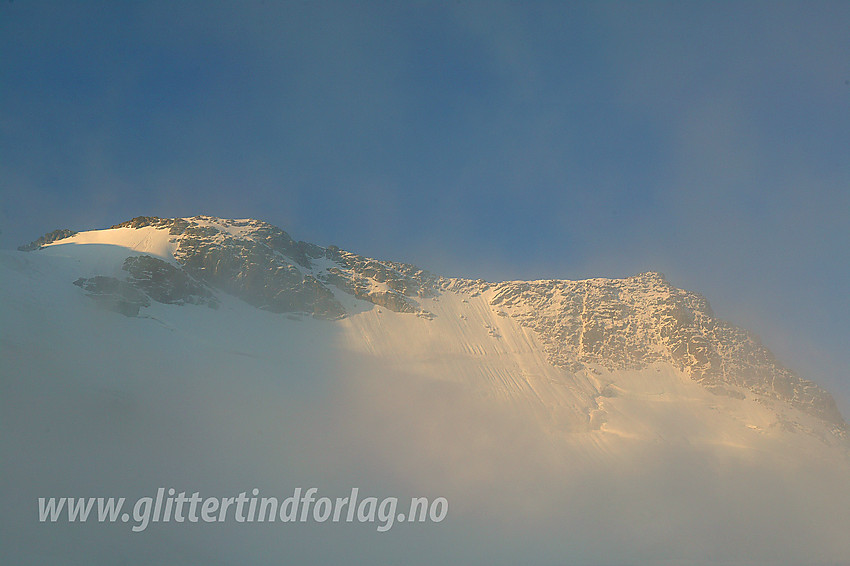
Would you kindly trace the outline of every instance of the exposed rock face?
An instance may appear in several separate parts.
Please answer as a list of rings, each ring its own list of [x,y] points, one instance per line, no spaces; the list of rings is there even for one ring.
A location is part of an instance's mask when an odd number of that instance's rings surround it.
[[[438,278],[413,266],[398,263],[382,262],[341,250],[333,246],[325,248],[292,239],[286,232],[272,225],[254,220],[226,220],[208,217],[198,217],[187,219],[164,219],[153,217],[139,217],[112,228],[140,228],[150,226],[169,230],[177,244],[174,256],[187,272],[198,279],[241,298],[250,304],[274,312],[297,312],[308,313],[318,318],[335,319],[345,316],[346,311],[333,292],[335,288],[362,300],[400,312],[418,313],[422,310],[415,298],[434,295]]]
[[[73,236],[76,232],[66,229],[58,229],[41,236],[36,240],[25,245],[20,246],[16,249],[20,251],[35,251],[52,242]]]
[[[304,312],[312,314],[319,318],[339,318],[345,313],[342,305],[334,298],[333,293],[320,284],[312,274],[304,272],[301,268],[309,267],[310,263],[305,247],[299,247],[282,231],[276,234],[266,232],[262,241],[236,237],[209,227],[189,226],[182,234],[174,256],[188,272],[216,287],[241,298],[254,306],[275,312]]]
[[[209,286],[234,295],[259,308],[282,313],[306,313],[319,318],[336,319],[347,315],[340,293],[402,313],[413,313],[426,320],[434,317],[420,305],[422,300],[446,293],[488,297],[496,314],[513,318],[539,335],[551,364],[573,371],[603,367],[613,370],[645,367],[655,362],[669,362],[715,394],[781,400],[831,424],[842,435],[847,427],[830,394],[782,366],[753,334],[715,317],[705,297],[673,287],[659,273],[646,273],[624,279],[563,280],[491,283],[481,280],[449,279],[436,276],[411,265],[368,258],[330,246],[326,248],[295,240],[278,227],[255,220],[229,220],[200,216],[183,219],[138,217],[112,228],[153,227],[170,231],[176,265],[151,257],[129,258],[123,267],[128,273],[128,281],[99,277],[75,282],[113,309],[133,317],[148,299],[166,303],[217,305]],[[31,244],[41,246],[71,232],[56,231]]]
[[[167,304],[203,304],[214,308],[218,306],[218,301],[209,289],[194,280],[182,270],[160,259],[149,256],[128,257],[123,264],[123,269],[129,273],[128,283],[155,301]]]
[[[150,300],[143,292],[137,289],[131,284],[113,277],[101,276],[97,276],[90,278],[79,278],[73,283],[84,289],[89,297],[96,301],[102,307],[130,317],[138,316],[140,308],[150,306]]]
[[[397,312],[415,313],[422,311],[415,297],[429,297],[437,295],[436,286],[440,279],[416,267],[405,264],[379,261],[341,250],[331,245],[323,255],[340,266],[329,268],[323,280],[358,298]]]
[[[813,382],[803,379],[781,365],[754,335],[714,316],[708,301],[700,295],[675,288],[659,273],[647,273],[621,280],[599,279],[568,281],[505,282],[494,286],[492,304],[539,334],[552,364],[575,370],[587,364],[596,364],[611,369],[641,368],[658,361],[668,361],[714,393],[743,397],[745,391],[754,396],[778,399],[844,429],[846,425],[832,397]]]
[[[206,286],[194,280],[182,270],[160,259],[149,256],[134,256],[126,259],[122,267],[129,274],[127,280],[104,276],[77,279],[74,284],[84,289],[89,297],[95,300],[103,307],[131,317],[138,316],[141,308],[150,306],[152,300],[160,303],[181,305],[188,304],[206,305],[213,308],[218,307],[219,301]]]

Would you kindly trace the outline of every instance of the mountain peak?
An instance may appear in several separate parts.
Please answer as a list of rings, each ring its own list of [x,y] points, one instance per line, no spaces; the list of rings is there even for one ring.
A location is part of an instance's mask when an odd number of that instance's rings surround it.
[[[674,287],[661,273],[650,271],[621,279],[599,278],[580,280],[507,281],[499,283],[437,276],[410,264],[372,259],[333,246],[325,247],[294,240],[287,232],[269,223],[253,219],[226,219],[209,216],[166,218],[139,216],[103,231],[84,232],[54,231],[24,248],[34,250],[70,243],[112,243],[147,255],[147,259],[127,258],[121,269],[123,279],[83,278],[74,282],[94,298],[124,314],[136,314],[152,302],[217,306],[216,293],[229,293],[258,308],[269,311],[330,320],[344,318],[363,309],[382,307],[398,313],[434,319],[427,302],[451,295],[467,300],[481,296],[495,316],[510,319],[536,334],[551,365],[569,372],[638,370],[660,363],[669,364],[714,394],[740,399],[777,400],[823,420],[841,437],[847,427],[830,394],[784,367],[752,333],[716,318],[705,296]],[[500,333],[492,326],[489,335],[499,339]]]

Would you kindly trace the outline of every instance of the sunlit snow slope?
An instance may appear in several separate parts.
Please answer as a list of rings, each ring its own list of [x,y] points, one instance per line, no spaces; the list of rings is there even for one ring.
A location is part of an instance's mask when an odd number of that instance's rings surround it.
[[[339,535],[372,562],[381,561],[483,563],[765,563],[840,563],[850,550],[843,534],[850,525],[850,461],[845,424],[826,391],[784,369],[749,333],[714,318],[704,298],[676,289],[655,273],[619,280],[490,283],[439,277],[409,265],[371,259],[335,248],[297,242],[281,230],[256,220],[138,218],[118,226],[35,242],[28,252],[0,252],[2,306],[2,445],[8,483],[17,485],[8,508],[33,515],[37,496],[149,491],[165,484],[220,491],[312,484],[344,488],[354,484],[401,493],[450,496],[456,521],[450,530],[410,530],[380,543],[356,530]],[[282,545],[299,554],[299,563],[339,562],[349,551],[321,544],[328,532],[267,533],[237,534],[197,530],[146,534],[157,542],[153,560],[169,560],[169,548],[180,548],[189,563],[208,563],[210,546],[233,564],[250,545],[248,563],[272,563],[267,550]],[[19,520],[7,512],[1,527],[15,542],[11,556],[17,563],[67,562],[68,549],[89,560],[124,556],[125,548],[151,553],[151,542],[115,525],[80,532]],[[419,558],[404,554],[410,541],[429,541]]]

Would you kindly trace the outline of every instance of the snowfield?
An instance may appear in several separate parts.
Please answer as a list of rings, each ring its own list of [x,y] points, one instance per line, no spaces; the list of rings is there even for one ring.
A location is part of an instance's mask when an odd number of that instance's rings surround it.
[[[167,229],[144,227],[82,232],[33,252],[0,252],[2,315],[0,390],[0,448],[3,464],[2,562],[20,564],[166,563],[175,564],[339,564],[356,555],[372,563],[423,564],[848,564],[850,552],[850,458],[847,445],[815,417],[774,399],[715,395],[673,365],[662,361],[640,369],[611,371],[602,365],[571,371],[553,365],[538,334],[492,302],[496,288],[477,294],[460,289],[418,299],[419,313],[397,312],[337,290],[333,293],[350,314],[338,320],[318,320],[305,314],[268,312],[217,289],[218,307],[154,303],[132,318],[99,307],[74,281],[99,275],[122,278],[124,258],[145,253],[175,264],[176,243]],[[399,525],[382,534],[354,525],[153,525],[143,534],[133,534],[125,524],[41,524],[35,516],[38,496],[143,496],[168,487],[224,496],[258,488],[265,494],[287,494],[300,485],[345,495],[354,486],[378,496],[445,496],[451,505],[447,520],[437,525]],[[323,257],[312,264],[312,274],[326,273],[337,264]],[[231,236],[246,237],[245,227],[230,226]]]
[[[68,238],[47,244],[44,248],[55,248],[46,253],[61,254],[59,250],[68,245],[86,245],[99,244],[124,249],[141,254],[147,254],[166,259],[173,260],[173,252],[177,248],[167,229],[159,229],[151,227],[143,228],[119,228],[79,232]],[[75,252],[68,252],[71,257],[81,254],[87,254],[83,249]],[[84,261],[91,262],[93,256],[89,253]]]

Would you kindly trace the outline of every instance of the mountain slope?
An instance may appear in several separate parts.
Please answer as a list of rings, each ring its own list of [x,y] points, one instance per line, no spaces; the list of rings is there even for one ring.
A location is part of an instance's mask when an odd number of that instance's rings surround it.
[[[657,363],[669,364],[714,394],[762,403],[781,402],[823,421],[832,436],[846,437],[846,425],[832,397],[820,387],[784,368],[753,334],[715,317],[705,297],[672,287],[659,273],[647,273],[625,279],[562,280],[496,283],[439,277],[411,265],[368,258],[341,249],[294,241],[284,230],[256,220],[230,220],[202,216],[177,219],[139,217],[102,231],[86,232],[55,231],[21,249],[45,249],[54,254],[67,245],[102,243],[120,246],[153,257],[124,261],[122,272],[93,273],[76,284],[125,313],[136,314],[146,301],[123,285],[124,280],[155,301],[215,304],[210,289],[230,293],[261,309],[279,313],[307,314],[322,319],[339,319],[375,306],[432,320],[436,313],[431,301],[458,299],[465,302],[482,297],[498,318],[487,317],[481,322],[495,341],[501,339],[499,318],[509,318],[533,332],[549,363],[572,374],[645,369]],[[445,315],[453,319],[453,328],[441,331],[452,337],[469,324],[462,310]],[[604,383],[600,390],[586,389],[585,396],[600,396],[611,392]]]
[[[366,563],[561,564],[842,564],[850,550],[845,534],[850,524],[850,456],[843,423],[826,392],[782,368],[751,335],[714,318],[706,301],[650,273],[620,280],[489,282],[440,277],[407,265],[298,242],[262,221],[197,217],[185,219],[138,218],[113,228],[45,238],[29,252],[0,252],[0,446],[9,496],[0,519],[0,557],[7,563],[260,564],[336,564],[360,555]],[[148,496],[161,486],[223,497],[258,488],[263,495],[289,496],[294,488],[314,486],[329,497],[344,496],[356,485],[364,494],[447,497],[451,508],[444,524],[399,525],[383,535],[364,525],[156,525],[137,535],[125,525],[40,524],[33,519],[35,500],[47,496]]]

